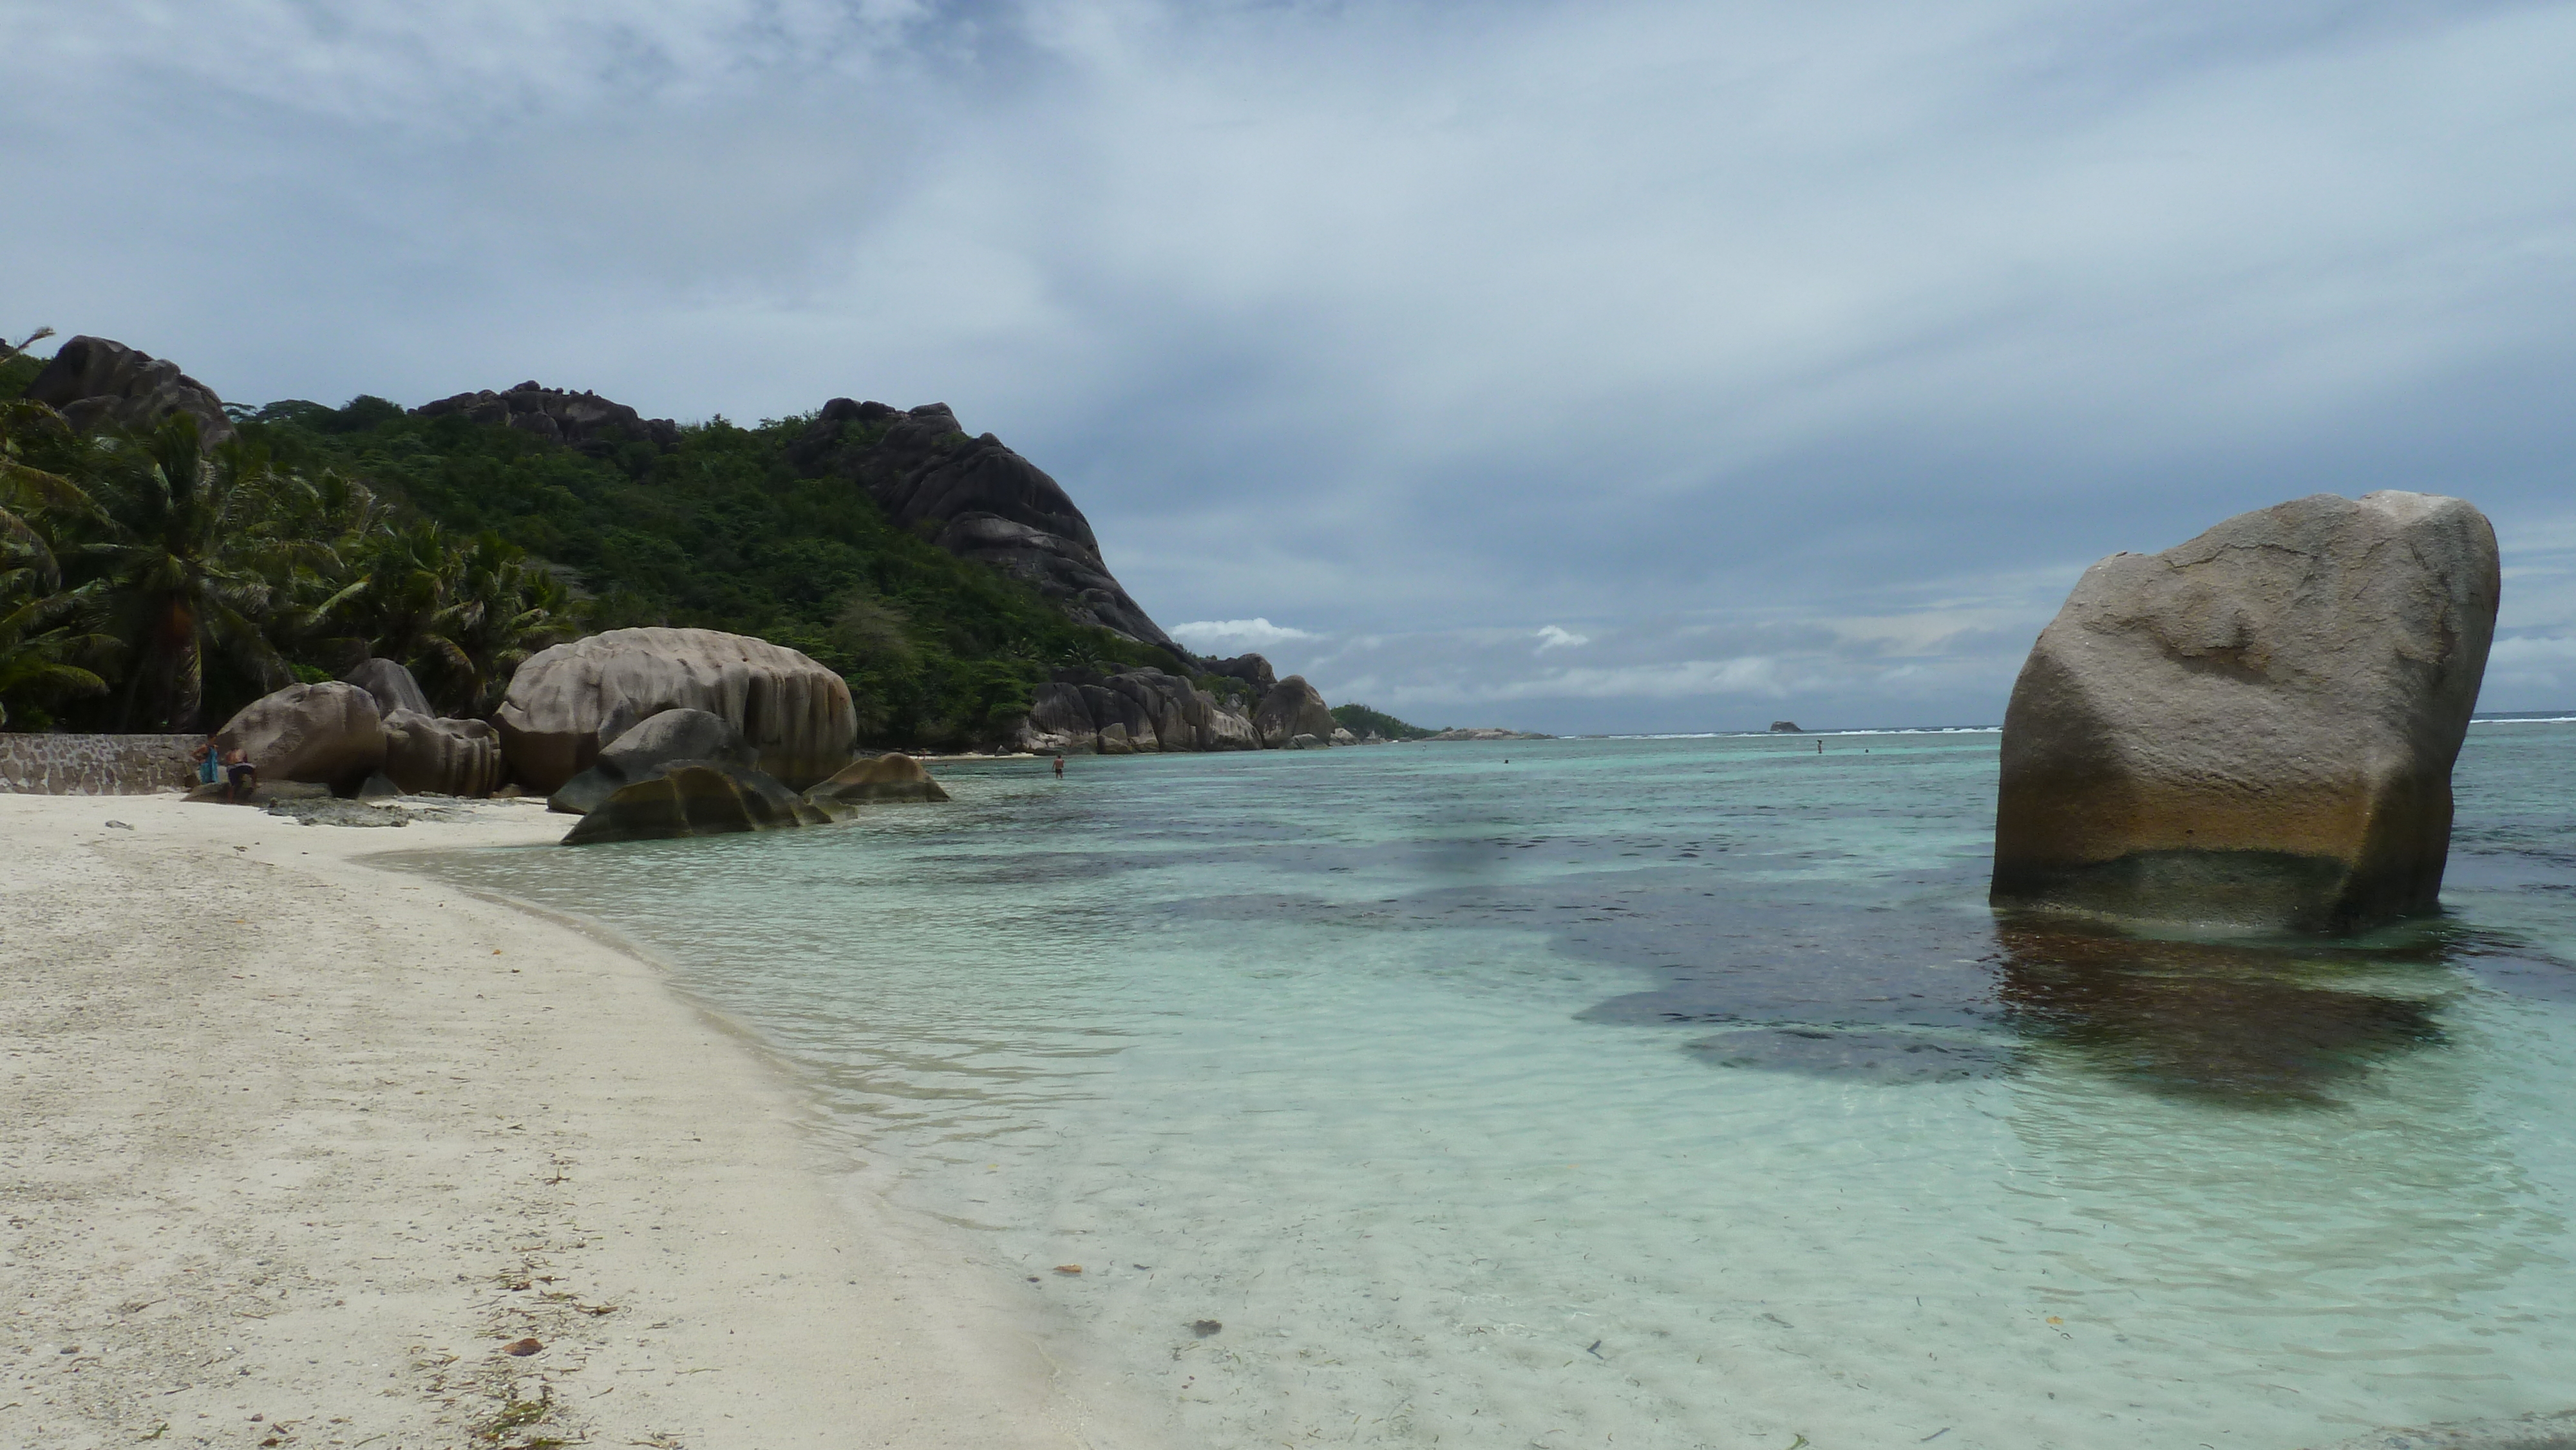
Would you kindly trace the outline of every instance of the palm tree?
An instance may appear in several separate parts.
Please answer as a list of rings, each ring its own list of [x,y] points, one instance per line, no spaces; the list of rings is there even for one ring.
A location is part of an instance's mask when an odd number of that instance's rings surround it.
[[[116,719],[122,730],[190,731],[203,727],[206,665],[211,654],[227,659],[262,693],[292,682],[293,673],[264,630],[297,566],[329,561],[327,545],[285,537],[280,527],[286,506],[310,486],[273,468],[265,452],[252,443],[228,442],[210,457],[200,451],[196,420],[180,412],[141,436],[106,440],[89,493],[98,510],[94,537],[70,552],[93,578],[84,588],[96,601],[109,632],[126,643],[133,655]]]
[[[441,678],[449,696],[465,712],[479,715],[497,707],[501,691],[516,667],[537,650],[579,633],[580,603],[564,580],[491,532],[485,532],[457,554],[444,635],[454,649]]]

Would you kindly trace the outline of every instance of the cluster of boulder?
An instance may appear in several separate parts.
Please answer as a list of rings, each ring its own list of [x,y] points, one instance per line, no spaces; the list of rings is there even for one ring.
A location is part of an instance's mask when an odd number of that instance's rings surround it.
[[[1030,714],[1013,739],[1014,748],[1045,754],[1070,753],[1120,754],[1189,751],[1321,748],[1362,743],[1336,722],[1319,693],[1299,675],[1274,682],[1247,715],[1186,680],[1151,667],[1105,675],[1069,669],[1038,689]],[[1244,657],[1258,665],[1258,676],[1267,677],[1271,669],[1258,655]]]
[[[244,752],[265,784],[326,788],[336,795],[424,794],[483,797],[501,789],[547,793],[550,808],[585,817],[566,840],[585,842],[766,829],[847,819],[864,803],[948,798],[918,763],[902,755],[861,755],[852,750],[855,716],[843,678],[798,652],[752,638],[704,630],[630,628],[543,650],[520,667],[495,721],[438,718],[408,670],[392,660],[369,659],[341,680],[291,686],[252,702],[213,736],[216,750]]]
[[[204,384],[182,373],[178,365],[111,340],[84,335],[70,338],[24,390],[24,398],[51,406],[84,433],[106,427],[148,430],[175,413],[186,413],[196,421],[201,444],[210,449],[236,433],[219,397]]]
[[[411,409],[414,416],[431,417],[462,415],[475,422],[505,426],[591,453],[605,452],[621,442],[644,442],[666,452],[679,447],[680,431],[673,419],[644,419],[635,409],[591,393],[546,388],[532,380],[502,392],[483,390],[455,395]]]
[[[2352,500],[2322,493],[2235,517],[2159,555],[2117,554],[2090,568],[2034,646],[2012,692],[2003,731],[1991,895],[1998,905],[2193,925],[2342,933],[2437,909],[2452,821],[2451,773],[2477,698],[2497,614],[2500,578],[2496,540],[2487,518],[2460,499],[2391,491]]]

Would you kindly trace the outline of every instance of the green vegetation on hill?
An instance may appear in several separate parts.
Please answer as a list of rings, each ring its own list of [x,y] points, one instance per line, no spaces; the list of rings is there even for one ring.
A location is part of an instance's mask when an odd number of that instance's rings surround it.
[[[1436,732],[1411,724],[1362,704],[1346,704],[1332,708],[1330,712],[1338,724],[1355,735],[1364,737],[1373,731],[1387,740],[1420,739]]]
[[[851,680],[863,740],[886,745],[961,746],[987,742],[1025,711],[1052,668],[1169,663],[1161,653],[1104,630],[1074,624],[1032,588],[983,565],[960,560],[887,519],[865,492],[847,482],[800,477],[784,458],[805,417],[741,426],[720,418],[681,430],[678,448],[666,453],[643,441],[614,442],[585,451],[458,415],[417,418],[380,399],[362,397],[337,410],[299,401],[273,404],[242,421],[243,432],[298,468],[332,470],[358,478],[455,534],[493,533],[557,568],[587,600],[591,629],[658,624],[707,627],[758,636],[802,650]]]
[[[5,728],[204,729],[281,683],[331,678],[369,651],[409,664],[442,711],[479,714],[494,708],[516,663],[537,647],[584,632],[637,625],[697,626],[755,635],[805,651],[851,681],[864,743],[958,748],[996,741],[1055,669],[1173,665],[1171,656],[1101,628],[1076,624],[1028,585],[892,524],[860,485],[801,476],[786,454],[807,418],[740,426],[720,418],[679,430],[676,448],[614,435],[577,447],[459,414],[423,418],[369,395],[337,408],[297,400],[233,411],[240,438],[200,458],[185,419],[144,434],[76,435],[53,410],[19,400],[43,362],[0,346],[0,718]]]

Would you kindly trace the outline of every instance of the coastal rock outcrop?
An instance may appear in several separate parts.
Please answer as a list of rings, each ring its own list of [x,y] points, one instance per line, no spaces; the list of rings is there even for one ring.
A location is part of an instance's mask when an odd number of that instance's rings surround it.
[[[774,778],[756,770],[719,762],[680,762],[660,774],[624,786],[577,822],[562,840],[567,845],[704,836],[827,824],[832,818]]]
[[[832,775],[849,760],[856,720],[847,684],[840,676],[798,651],[750,637],[703,629],[656,628],[613,630],[543,650],[519,666],[496,718],[512,773],[525,788],[551,794],[594,763],[602,749],[638,724],[666,710],[692,708],[721,716],[757,752],[759,768],[797,790]]]
[[[834,806],[854,806],[865,803],[899,801],[944,802],[951,798],[920,762],[902,753],[888,753],[856,760],[806,793],[808,801],[829,810]]]
[[[2381,491],[2355,501],[2323,493],[2237,516],[2159,555],[2117,554],[2091,567],[2034,646],[2011,695],[2003,735],[1992,893],[1996,903],[2270,929],[2345,931],[2436,908],[2452,818],[2451,770],[2478,694],[2496,616],[2500,580],[2494,531],[2481,513],[2460,499]]]
[[[408,669],[397,661],[380,657],[370,657],[342,675],[341,680],[365,690],[376,700],[381,714],[388,716],[399,710],[429,716],[437,714],[426,695]]]
[[[406,708],[384,713],[381,724],[384,743],[382,774],[405,794],[436,794],[472,797],[487,796],[501,784],[504,766],[499,736],[491,725],[479,720],[432,717]]]
[[[458,413],[476,422],[503,425],[594,454],[610,453],[619,442],[645,442],[666,453],[679,445],[680,431],[671,419],[645,419],[636,410],[586,391],[578,393],[548,388],[530,380],[501,393],[488,390],[454,395],[412,409],[413,415],[433,418]]]
[[[91,336],[70,338],[25,389],[24,398],[52,406],[81,432],[107,427],[146,431],[175,413],[185,412],[196,420],[201,446],[210,449],[234,436],[235,430],[214,391],[180,371],[179,366],[114,341]]]
[[[1320,743],[1328,743],[1337,724],[1319,693],[1300,676],[1291,676],[1279,682],[1260,702],[1250,720],[1264,748],[1288,748],[1297,736],[1313,736]]]
[[[593,764],[549,795],[549,810],[584,815],[603,805],[622,787],[657,775],[680,761],[701,761],[757,769],[758,754],[729,720],[706,710],[678,707],[649,716],[601,748]]]
[[[1253,749],[1261,743],[1250,721],[1181,678],[1148,666],[1105,676],[1079,670],[1062,671],[1056,680],[1038,687],[1029,716],[1014,738],[1015,747],[1040,753],[1124,753]]]
[[[337,681],[290,686],[257,699],[234,715],[212,738],[218,752],[243,751],[263,781],[298,781],[327,785],[340,794],[352,793],[385,763],[386,746],[381,717],[373,695],[355,686]]]
[[[1795,721],[1787,720],[1774,720],[1768,727],[1770,733],[1806,733]]]
[[[788,452],[792,464],[812,476],[842,478],[866,489],[891,520],[920,530],[951,554],[990,565],[1029,582],[1073,619],[1173,651],[1176,664],[1187,663],[1183,653],[1110,574],[1088,521],[1057,482],[991,434],[969,437],[947,405],[939,402],[901,411],[883,403],[838,398],[829,401]]]
[[[1200,661],[1200,673],[1239,680],[1250,686],[1256,697],[1269,693],[1278,683],[1272,665],[1265,657],[1257,653],[1247,653],[1230,659]]]

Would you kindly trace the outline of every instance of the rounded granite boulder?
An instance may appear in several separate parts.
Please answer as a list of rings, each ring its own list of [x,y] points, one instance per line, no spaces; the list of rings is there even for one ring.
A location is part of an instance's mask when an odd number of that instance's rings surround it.
[[[833,775],[849,758],[856,720],[847,684],[839,675],[798,651],[751,637],[701,629],[635,628],[610,631],[546,649],[519,666],[496,718],[512,772],[524,787],[551,794],[594,763],[601,750],[640,723],[669,709],[696,709],[723,717],[756,752],[760,769],[796,790]]]
[[[212,738],[218,752],[243,751],[263,782],[290,781],[322,784],[341,794],[350,794],[385,764],[386,743],[376,699],[363,688],[335,681],[291,686],[256,699],[233,716]]]
[[[1992,893],[1997,904],[2259,929],[2343,932],[2436,908],[2452,821],[2451,771],[2479,691],[2496,617],[2500,578],[2494,532],[2482,513],[2460,499],[2381,491],[2356,501],[2322,493],[2232,518],[2163,554],[2116,554],[2089,569],[2033,648],[2010,698],[2002,740]]]

